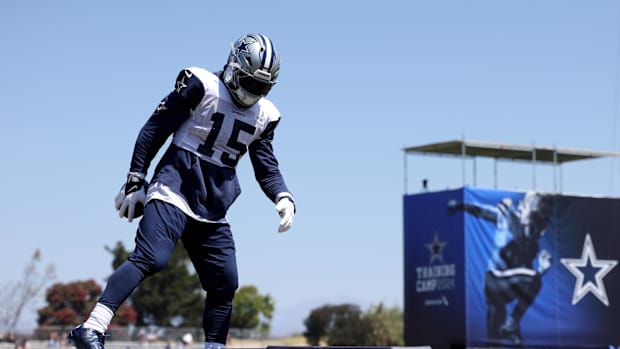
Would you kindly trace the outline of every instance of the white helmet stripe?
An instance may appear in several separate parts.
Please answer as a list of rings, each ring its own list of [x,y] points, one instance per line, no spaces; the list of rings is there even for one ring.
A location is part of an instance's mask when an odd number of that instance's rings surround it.
[[[270,39],[261,34],[257,35],[259,36],[265,49],[263,53],[262,60],[262,65],[263,65],[265,69],[269,70],[270,69],[274,59],[273,50],[272,44]]]

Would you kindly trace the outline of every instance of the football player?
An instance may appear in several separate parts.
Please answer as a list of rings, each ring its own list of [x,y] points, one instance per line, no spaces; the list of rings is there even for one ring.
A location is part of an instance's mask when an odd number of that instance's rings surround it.
[[[103,293],[86,321],[68,332],[68,340],[79,349],[103,349],[105,333],[116,311],[143,279],[164,268],[179,239],[183,242],[207,296],[204,308],[203,326],[205,337],[205,349],[219,349],[225,346],[231,316],[233,296],[238,286],[238,279],[234,241],[226,212],[241,192],[235,168],[243,155],[248,152],[257,182],[267,197],[273,202],[280,217],[278,232],[286,232],[291,227],[296,210],[293,198],[283,179],[272,145],[275,130],[280,120],[280,112],[266,97],[277,81],[280,65],[280,58],[269,38],[261,34],[249,34],[241,37],[232,45],[228,60],[222,71],[214,73],[198,67],[183,69],[178,75],[173,89],[159,104],[138,134],[126,181],[115,199],[115,208],[130,221],[141,216],[135,239],[135,250],[109,278]],[[156,167],[149,185],[146,180],[147,171],[157,153],[172,134],[172,141]]]
[[[515,208],[510,199],[504,199],[496,206],[450,201],[448,205],[449,214],[453,214],[456,210],[461,210],[476,217],[494,223],[496,227],[494,242],[496,247],[488,263],[488,269],[485,275],[484,292],[487,305],[487,335],[489,344],[500,344],[504,341],[508,341],[510,345],[523,345],[523,340],[520,328],[520,320],[531,305],[542,287],[542,277],[551,265],[551,255],[548,251],[539,249],[539,241],[550,223],[552,202],[551,196],[529,191]],[[507,315],[507,305],[517,300],[511,312]]]

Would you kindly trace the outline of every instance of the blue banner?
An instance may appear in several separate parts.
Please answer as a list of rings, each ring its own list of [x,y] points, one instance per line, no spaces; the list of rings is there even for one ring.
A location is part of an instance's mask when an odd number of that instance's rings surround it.
[[[462,200],[462,190],[406,196],[404,200],[405,212],[404,216],[405,274],[405,340],[408,345],[436,345],[441,342],[450,343],[464,343],[465,339],[465,286],[463,217],[457,217],[453,220],[447,220],[446,203],[451,200]]]
[[[617,265],[620,258],[620,199],[614,199],[525,192],[474,189],[466,187],[458,190],[404,196],[405,284],[405,328],[407,345],[434,344],[438,346],[459,343],[470,346],[524,346],[606,348],[620,346],[620,269]],[[443,331],[430,330],[435,325]],[[447,304],[440,303],[445,297]]]

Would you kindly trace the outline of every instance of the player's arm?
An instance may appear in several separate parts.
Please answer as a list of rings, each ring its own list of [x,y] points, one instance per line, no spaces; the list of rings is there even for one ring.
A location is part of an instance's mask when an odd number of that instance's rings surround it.
[[[450,200],[448,203],[448,211],[450,215],[454,214],[458,210],[463,211],[470,214],[482,219],[495,223],[497,222],[497,213],[494,211],[483,206],[461,202],[454,200]]]
[[[551,266],[552,262],[552,257],[550,252],[544,249],[537,255],[537,261],[538,265],[537,268],[537,272],[541,275],[542,275],[548,271]]]
[[[465,204],[465,211],[482,219],[489,221],[493,223],[497,223],[498,215],[496,211],[485,207],[472,204]]]
[[[276,120],[269,123],[259,138],[252,142],[248,148],[251,161],[254,171],[255,177],[265,195],[276,204],[276,209],[282,218],[280,223],[279,232],[284,232],[288,230],[292,224],[293,218],[296,210],[293,197],[288,188],[279,169],[279,165],[273,150],[272,141],[274,137],[274,132],[279,120]]]
[[[145,178],[149,167],[153,159],[171,134],[173,134],[190,115],[192,109],[196,107],[204,95],[204,88],[202,82],[189,70],[185,69],[179,73],[175,82],[175,88],[162,100],[139,132],[132,155],[130,167],[126,182],[115,199],[115,205],[120,217],[127,217],[129,222],[142,214],[141,210],[146,199],[146,182]]]
[[[196,107],[203,97],[205,92],[202,82],[190,70],[186,69],[178,74],[175,84],[175,88],[162,100],[139,132],[134,148],[131,161],[130,172],[146,174],[151,162],[170,135],[174,133],[189,117],[192,109]]]

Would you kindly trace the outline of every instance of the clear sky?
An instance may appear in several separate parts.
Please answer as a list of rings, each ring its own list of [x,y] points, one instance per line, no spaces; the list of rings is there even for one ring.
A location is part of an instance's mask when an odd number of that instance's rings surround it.
[[[354,302],[365,308],[371,304],[403,305],[402,197],[404,188],[403,147],[463,138],[519,144],[618,151],[618,86],[620,3],[611,0],[417,1],[159,1],[0,1],[0,116],[3,124],[0,145],[2,196],[1,204],[0,285],[18,280],[34,249],[41,248],[44,263],[55,265],[60,283],[94,278],[101,286],[112,271],[112,256],[103,248],[121,241],[130,249],[137,224],[118,219],[112,200],[125,179],[136,135],[162,97],[172,89],[178,70],[193,65],[216,71],[224,65],[232,42],[244,33],[259,32],[270,35],[283,60],[278,84],[269,96],[284,114],[273,144],[287,183],[297,198],[297,216],[290,232],[277,234],[278,218],[273,205],[259,189],[246,156],[238,167],[243,192],[229,213],[237,244],[240,285],[253,284],[277,302],[272,332],[277,335],[303,330],[302,322],[312,308],[327,303]],[[576,162],[563,167],[563,187],[565,192],[612,196],[620,194],[619,160],[605,159]],[[428,178],[431,191],[461,185],[461,161],[453,158],[408,157],[409,191],[419,190],[421,178]],[[532,185],[532,167],[526,164],[499,163],[499,187],[505,189],[529,189]],[[493,187],[492,161],[477,161],[478,187]],[[551,166],[539,166],[536,171],[536,189],[552,190]],[[20,325],[34,327],[35,311],[31,308]]]

